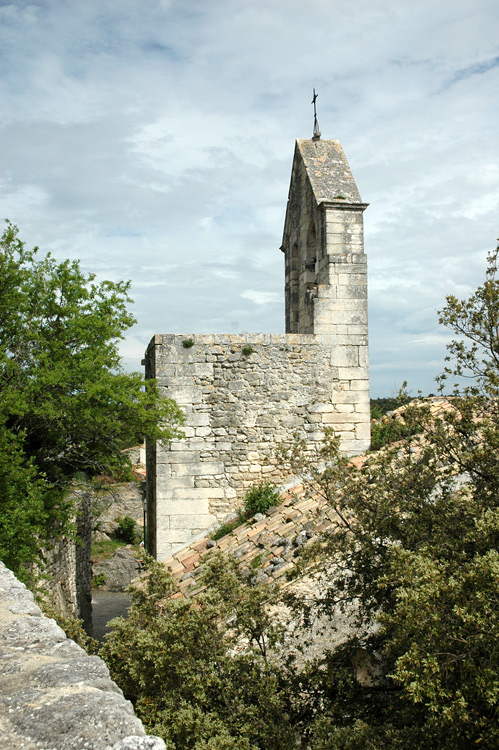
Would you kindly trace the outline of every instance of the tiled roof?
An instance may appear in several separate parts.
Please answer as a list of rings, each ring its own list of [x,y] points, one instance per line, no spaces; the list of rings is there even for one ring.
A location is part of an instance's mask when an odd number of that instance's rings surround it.
[[[258,514],[247,522],[243,523],[230,533],[215,541],[207,537],[182,549],[163,562],[179,582],[180,592],[177,596],[191,597],[200,593],[202,585],[199,579],[200,564],[218,551],[229,553],[246,567],[253,570],[254,575],[262,582],[280,579],[295,567],[303,550],[310,546],[322,534],[333,526],[334,512],[329,503],[320,496],[308,497],[301,485],[282,494],[283,502],[274,508],[270,509],[267,515]]]
[[[278,581],[283,584],[287,581],[285,574],[291,571],[297,564],[304,549],[310,546],[335,525],[335,511],[324,497],[301,485],[283,492],[281,504],[269,510],[265,516],[259,514],[216,541],[206,537],[180,550],[163,562],[179,582],[180,592],[174,596],[194,597],[204,589],[199,578],[201,563],[218,551],[231,554],[253,573],[258,581]],[[433,419],[454,407],[445,397],[434,397],[411,403],[429,406]],[[402,407],[384,416],[383,420],[402,418],[406,406]],[[360,468],[369,458],[369,454],[351,458],[350,463]]]
[[[361,198],[339,140],[313,140],[297,139],[297,147],[303,160],[317,203],[328,202],[334,202],[340,199],[348,203],[362,204]]]

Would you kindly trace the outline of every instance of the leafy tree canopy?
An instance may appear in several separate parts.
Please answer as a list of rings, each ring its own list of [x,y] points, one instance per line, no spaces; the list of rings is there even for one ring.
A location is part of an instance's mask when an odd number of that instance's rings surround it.
[[[450,378],[458,377],[458,382],[454,386],[454,392],[458,395],[460,391],[469,396],[485,395],[496,399],[499,394],[499,281],[497,277],[499,252],[499,247],[487,257],[486,281],[467,300],[458,300],[453,294],[446,298],[446,305],[439,315],[439,322],[457,334],[458,338],[452,341],[448,348],[449,354],[446,359],[449,364],[442,375],[437,379],[443,389]],[[463,379],[470,384],[462,387]]]
[[[176,583],[160,564],[149,561],[151,569],[143,585],[131,590],[132,605],[127,619],[113,620],[114,627],[101,653],[108,663],[113,679],[117,680],[150,733],[163,737],[169,750],[255,750],[259,749],[286,750],[295,745],[297,734],[296,725],[310,712],[292,656],[277,658],[276,649],[284,640],[284,628],[269,611],[278,600],[278,591],[270,586],[258,587],[245,583],[236,560],[215,556],[206,566],[202,583],[204,590],[195,601],[176,597]]]
[[[177,431],[183,417],[173,401],[161,398],[154,382],[145,383],[141,374],[125,372],[122,368],[117,346],[124,333],[135,321],[129,310],[129,282],[96,282],[94,274],[84,275],[77,261],[57,262],[52,256],[39,257],[37,248],[29,251],[19,238],[17,228],[8,221],[0,245],[0,558],[21,576],[27,565],[39,558],[41,548],[50,538],[67,530],[73,509],[67,495],[68,486],[76,474],[124,476],[129,469],[129,459],[124,449],[144,440],[169,440]]]

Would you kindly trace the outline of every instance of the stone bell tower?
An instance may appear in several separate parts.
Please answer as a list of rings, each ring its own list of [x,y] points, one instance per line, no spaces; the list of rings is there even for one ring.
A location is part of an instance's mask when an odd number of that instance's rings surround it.
[[[348,334],[348,345],[352,344],[351,334],[364,337],[362,341],[356,339],[356,346],[367,346],[367,268],[363,239],[363,212],[368,204],[363,203],[339,141],[314,139],[296,141],[284,230],[282,250],[285,254],[286,333],[315,334],[333,336],[332,343],[338,344]]]
[[[363,236],[363,213],[368,205],[362,201],[341,145],[338,140],[321,140],[317,131],[311,140],[296,141],[281,250],[285,253],[285,309],[287,334],[312,335],[328,352],[335,376],[331,384],[331,401],[334,410],[328,417],[337,434],[341,435],[343,449],[352,452],[361,452],[368,448],[370,439],[368,342],[367,267]]]

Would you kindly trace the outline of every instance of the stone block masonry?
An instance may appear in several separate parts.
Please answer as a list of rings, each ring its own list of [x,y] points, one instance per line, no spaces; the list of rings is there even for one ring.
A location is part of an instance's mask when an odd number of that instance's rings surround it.
[[[75,502],[75,536],[54,539],[52,546],[44,551],[43,577],[40,584],[43,597],[60,612],[66,615],[75,616],[81,619],[87,632],[92,633],[91,585],[92,571],[90,559],[91,555],[91,490],[88,486],[73,487],[71,495]]]
[[[146,355],[147,375],[155,373],[161,392],[181,405],[186,415],[185,440],[173,441],[170,446],[156,446],[148,452],[149,539],[156,541],[151,550],[160,560],[166,558],[230,516],[240,506],[248,489],[263,480],[281,485],[292,479],[278,457],[279,447],[290,443],[296,431],[311,445],[323,439],[323,427],[332,427],[340,437],[343,450],[348,453],[360,453],[366,448],[366,422],[370,418],[366,367],[359,367],[359,357],[366,338],[353,333],[347,357],[342,345],[333,345],[323,336],[300,334],[242,334],[238,335],[157,335],[151,342]],[[190,338],[195,342],[187,349],[182,343]],[[364,389],[352,387],[353,380],[357,386],[363,382]],[[358,336],[358,347],[351,342]]]

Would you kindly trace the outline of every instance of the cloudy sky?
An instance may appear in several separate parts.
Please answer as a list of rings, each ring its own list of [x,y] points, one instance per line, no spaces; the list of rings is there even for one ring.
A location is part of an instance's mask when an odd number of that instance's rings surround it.
[[[131,279],[137,323],[121,347],[127,366],[136,369],[153,333],[282,332],[284,327],[282,229],[295,138],[312,137],[312,88],[318,90],[318,116],[323,138],[340,139],[364,201],[371,203],[364,216],[369,267],[371,374],[373,396],[391,395],[406,378],[413,393],[435,391],[433,379],[441,369],[448,334],[437,325],[437,312],[448,293],[463,297],[482,281],[487,252],[495,247],[499,224],[499,2],[491,0],[181,0],[0,0],[0,215],[18,223],[22,239],[61,258],[80,258],[84,269],[110,279]]]

